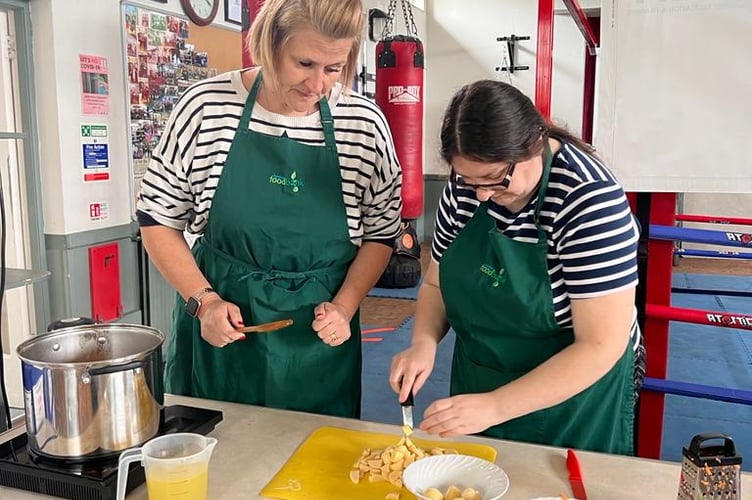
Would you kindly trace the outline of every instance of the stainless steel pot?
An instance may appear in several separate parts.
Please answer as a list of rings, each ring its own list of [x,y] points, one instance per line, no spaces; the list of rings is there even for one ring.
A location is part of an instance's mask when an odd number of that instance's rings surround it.
[[[65,328],[31,338],[18,346],[17,352],[22,362],[25,414],[29,446],[35,453],[54,458],[99,458],[116,455],[122,450],[139,445],[155,436],[158,432],[163,395],[162,345],[165,338],[163,332],[146,326],[123,324],[98,324]]]

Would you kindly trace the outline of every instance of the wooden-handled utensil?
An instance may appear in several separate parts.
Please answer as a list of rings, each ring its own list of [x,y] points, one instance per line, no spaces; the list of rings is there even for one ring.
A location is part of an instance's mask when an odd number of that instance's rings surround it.
[[[286,320],[281,320],[238,328],[237,331],[244,333],[260,333],[274,331],[282,329],[287,327],[293,324],[293,319],[284,319]]]

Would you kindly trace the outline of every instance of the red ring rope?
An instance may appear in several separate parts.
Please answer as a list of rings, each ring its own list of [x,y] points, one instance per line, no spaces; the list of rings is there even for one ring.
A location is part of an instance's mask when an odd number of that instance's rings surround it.
[[[647,317],[672,321],[679,321],[714,326],[752,330],[752,316],[748,316],[720,311],[714,311],[683,308],[652,304],[646,304],[646,313]]]
[[[724,217],[700,215],[682,214],[678,214],[674,217],[677,221],[710,223],[725,224],[752,225],[752,219],[735,217]]]

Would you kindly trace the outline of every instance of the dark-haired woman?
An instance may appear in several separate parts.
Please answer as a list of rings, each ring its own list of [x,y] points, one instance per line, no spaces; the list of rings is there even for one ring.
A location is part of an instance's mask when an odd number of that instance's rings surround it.
[[[525,95],[503,82],[479,81],[459,89],[446,110],[441,132],[442,156],[452,169],[437,212],[431,262],[419,294],[411,347],[393,357],[389,382],[402,400],[421,389],[433,368],[438,344],[451,326],[456,333],[451,376],[451,397],[435,401],[427,408],[420,429],[443,436],[479,433],[499,438],[623,454],[633,454],[633,420],[635,399],[644,371],[644,354],[635,309],[637,227],[624,193],[614,176],[593,153],[593,149],[563,129],[549,124]]]

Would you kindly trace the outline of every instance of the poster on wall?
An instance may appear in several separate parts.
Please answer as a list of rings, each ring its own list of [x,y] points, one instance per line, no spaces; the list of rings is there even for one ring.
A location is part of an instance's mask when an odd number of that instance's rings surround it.
[[[82,163],[85,182],[100,181],[105,181],[110,179],[108,132],[106,125],[92,124],[82,124],[81,129]]]
[[[208,55],[187,42],[189,31],[189,22],[179,17],[153,12],[143,8],[126,4],[124,10],[128,83],[129,89],[131,146],[134,175],[138,183],[145,171],[152,153],[160,138],[166,121],[178,98],[191,84],[215,75],[216,70],[208,66]]]
[[[91,55],[79,54],[79,62],[82,85],[82,112],[86,115],[105,115],[109,113],[109,76],[107,59],[103,57]]]

